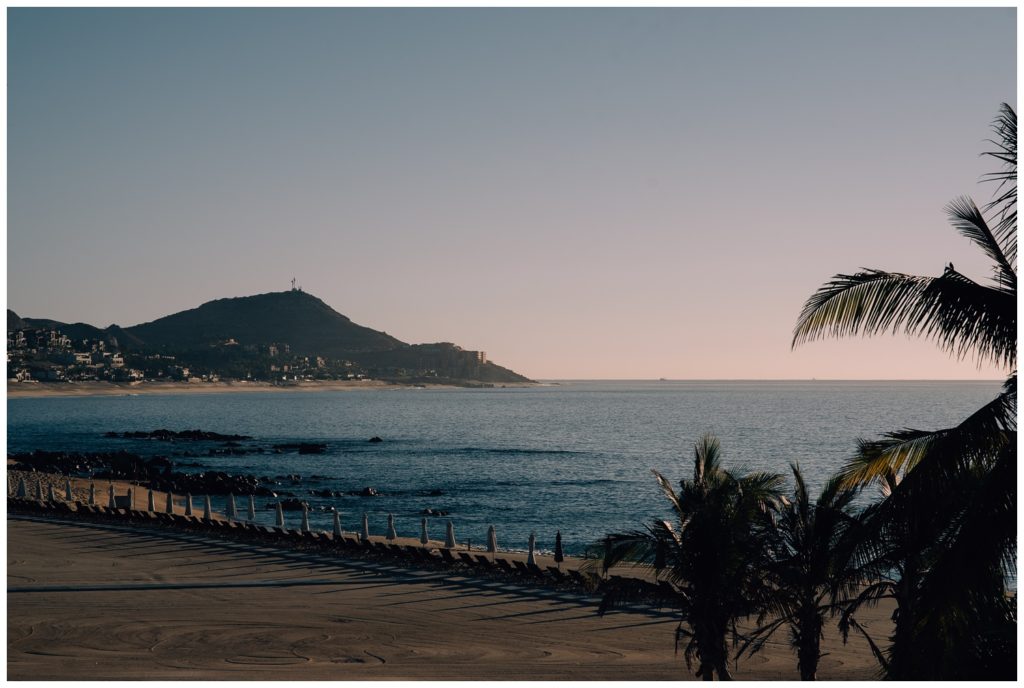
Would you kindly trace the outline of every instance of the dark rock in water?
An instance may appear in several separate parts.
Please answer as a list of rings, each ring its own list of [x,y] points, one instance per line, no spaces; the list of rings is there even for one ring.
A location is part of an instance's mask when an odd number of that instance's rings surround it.
[[[326,453],[327,445],[323,443],[288,443],[286,444],[277,444],[272,446],[276,454],[281,451],[296,451],[300,454],[321,454]]]
[[[102,435],[106,438],[117,438],[120,436],[117,432],[113,431],[109,431]]]
[[[434,516],[432,517],[449,516],[449,511],[430,509],[432,508],[427,508],[420,513],[425,516]]]
[[[309,476],[308,480],[315,481],[320,481],[329,479],[329,476],[322,475],[316,474],[312,474],[314,475]]]
[[[379,496],[379,492],[375,488],[371,487],[364,487],[358,494],[359,496],[370,497],[374,497]]]
[[[283,511],[301,511],[304,507],[308,508],[308,503],[302,500],[290,498],[279,501]]]
[[[379,437],[379,436],[375,436],[367,440],[371,443],[378,443],[383,442],[382,438]]]
[[[443,496],[444,492],[440,489],[434,489],[427,492],[428,496]]]
[[[152,439],[160,441],[218,441],[223,442],[245,440],[252,440],[250,436],[219,433],[199,430],[171,431],[164,428],[151,431],[127,431],[118,436],[125,439]],[[118,437],[117,433],[107,432],[104,437]]]
[[[314,496],[329,498],[336,497],[344,496],[344,492],[327,489],[320,489],[318,490],[310,490],[310,494]]]

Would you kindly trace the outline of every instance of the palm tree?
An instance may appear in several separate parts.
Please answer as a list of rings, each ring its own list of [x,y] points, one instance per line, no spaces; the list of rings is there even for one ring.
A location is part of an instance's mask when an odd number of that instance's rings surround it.
[[[757,601],[764,598],[762,572],[768,553],[766,531],[771,527],[770,517],[778,505],[778,489],[783,479],[778,474],[758,473],[735,475],[721,467],[719,440],[708,433],[695,444],[693,479],[680,481],[678,494],[664,476],[654,470],[657,481],[674,510],[677,522],[657,521],[645,530],[609,535],[604,541],[603,571],[627,559],[656,572],[663,580],[661,589],[682,614],[675,642],[685,641],[684,657],[688,668],[692,671],[694,658],[698,663],[696,674],[706,680],[730,679],[727,637],[736,637],[736,620],[756,612]],[[630,591],[614,583],[607,586],[598,612],[602,614],[628,597]]]
[[[846,602],[855,597],[868,572],[854,557],[852,546],[859,538],[860,521],[854,513],[853,504],[858,492],[858,488],[845,486],[841,476],[835,476],[827,482],[816,500],[812,500],[798,466],[791,465],[795,486],[792,499],[784,499],[778,514],[775,529],[768,534],[772,544],[772,555],[766,571],[769,595],[758,620],[759,627],[749,634],[740,654],[747,650],[754,655],[780,628],[789,627],[792,647],[796,650],[801,680],[814,680],[821,655],[820,647],[826,616],[835,613]]]
[[[897,600],[896,628],[883,661],[886,675],[896,679],[953,677],[966,669],[990,676],[1009,665],[999,648],[1007,648],[1003,640],[990,637],[989,629],[1015,627],[1015,610],[1005,596],[1005,580],[1016,568],[1016,375],[1011,372],[999,395],[955,427],[931,431],[907,429],[890,433],[876,441],[861,441],[857,455],[842,471],[847,485],[883,484],[889,493],[872,513],[866,552],[878,563],[887,562],[896,577],[867,589],[850,610],[888,595]],[[956,199],[947,208],[953,227],[982,250],[992,263],[993,278],[984,284],[970,279],[948,264],[939,277],[923,277],[873,270],[834,277],[806,302],[795,329],[793,346],[822,337],[903,332],[932,339],[942,348],[962,359],[972,353],[979,363],[992,362],[1012,371],[1016,368],[1016,113],[1004,103],[995,124],[995,149],[986,153],[1004,166],[986,177],[999,183],[995,199],[982,210],[968,197]],[[856,627],[856,619],[848,615],[846,628]]]

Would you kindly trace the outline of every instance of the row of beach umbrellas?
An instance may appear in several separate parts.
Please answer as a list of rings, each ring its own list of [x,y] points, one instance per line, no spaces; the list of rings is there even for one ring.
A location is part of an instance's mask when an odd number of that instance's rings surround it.
[[[453,521],[447,520],[444,548],[451,549],[456,547]],[[487,532],[487,552],[497,553],[497,538],[495,526],[490,525]],[[234,495],[229,495],[224,513],[228,519],[239,520]],[[527,562],[535,565],[536,534],[532,531],[529,537]],[[555,537],[554,560],[559,563],[564,560],[561,535],[559,530]],[[393,514],[388,514],[386,540],[394,540],[398,538]],[[368,514],[363,513],[360,537],[364,540],[370,539]],[[335,511],[333,517],[333,533],[336,538],[342,536],[340,513]],[[213,513],[210,496],[206,494],[203,505],[203,518],[209,520]],[[250,494],[248,498],[247,520],[254,521],[256,517],[254,497]],[[424,545],[429,543],[426,518],[421,518],[420,542]],[[309,532],[308,508],[303,504],[301,527],[301,532]],[[25,478],[21,478],[16,489],[16,498],[27,498]],[[282,506],[279,502],[276,506],[276,526],[283,528],[285,524]],[[96,483],[89,483],[88,505],[96,505]],[[108,508],[116,508],[115,489],[112,483],[108,489]],[[185,496],[185,516],[194,516],[191,493]],[[155,498],[153,490],[148,490],[147,510],[155,513]],[[173,495],[169,491],[166,495],[165,513],[173,513]],[[65,481],[65,501],[73,501],[71,482],[69,478]],[[38,480],[35,487],[35,500],[43,501],[42,480]],[[48,487],[47,501],[57,501],[52,482]],[[128,504],[134,504],[135,494],[133,487],[128,487]]]

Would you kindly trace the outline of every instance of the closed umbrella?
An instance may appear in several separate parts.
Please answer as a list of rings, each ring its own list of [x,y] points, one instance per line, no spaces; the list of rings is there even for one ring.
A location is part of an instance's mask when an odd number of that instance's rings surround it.
[[[38,479],[36,485],[36,501],[43,502],[43,495],[42,484],[41,479]]]
[[[488,530],[487,537],[487,551],[491,553],[496,553],[497,551],[496,531],[494,526],[490,525]]]
[[[340,515],[338,511],[334,511],[333,518],[333,539],[338,540],[342,537],[342,533],[340,519]]]
[[[532,565],[536,565],[535,553],[536,541],[536,536],[535,532],[531,531],[529,538],[528,549],[528,553],[527,564]]]
[[[113,485],[111,484],[108,490],[108,509],[116,509],[115,490]]]
[[[185,501],[185,516],[193,516],[193,510],[192,497],[190,493],[186,494]]]
[[[52,484],[48,484],[47,500],[52,503],[57,501],[54,489]]]
[[[155,512],[155,498],[154,493],[152,489],[148,490],[147,503],[147,512]]]
[[[394,522],[394,518],[392,514],[388,514],[388,522],[386,538],[388,540],[393,540],[397,539],[397,534],[395,528]]]
[[[364,541],[369,541],[370,538],[368,520],[368,514],[364,513],[362,521],[362,526],[361,539]]]
[[[173,494],[167,491],[166,496],[165,513],[169,514],[173,514]]]
[[[204,495],[204,511],[203,520],[212,520],[212,507],[210,497],[209,495]]]
[[[308,508],[303,503],[302,511],[301,532],[305,533],[310,531],[309,525],[308,514]]]
[[[556,531],[556,535],[554,551],[554,559],[560,570],[560,566],[564,559],[564,555],[562,547],[562,539],[560,531]]]
[[[127,491],[128,501],[128,509],[133,511],[134,507],[134,487],[129,487]]]
[[[283,528],[285,524],[284,521],[283,509],[280,501],[276,506],[276,519],[275,523],[278,528]]]
[[[17,489],[17,498],[27,498],[27,490],[24,478],[20,478]]]
[[[450,519],[447,523],[445,543],[445,549],[452,549],[456,547],[456,540],[455,538],[453,522]]]
[[[234,498],[234,494],[229,494],[228,500],[226,504],[226,514],[227,518],[231,520],[235,520],[237,516],[236,511],[236,507]]]
[[[255,521],[256,516],[255,513],[255,507],[254,496],[250,494],[248,500],[248,512],[247,516],[249,521]]]
[[[427,520],[425,517],[421,519],[421,529],[420,542],[424,545],[428,544],[429,540],[427,529]]]
[[[66,479],[65,492],[65,500],[69,502],[74,501],[70,479]]]
[[[93,506],[96,504],[96,496],[95,483],[90,482],[88,501],[88,505]]]

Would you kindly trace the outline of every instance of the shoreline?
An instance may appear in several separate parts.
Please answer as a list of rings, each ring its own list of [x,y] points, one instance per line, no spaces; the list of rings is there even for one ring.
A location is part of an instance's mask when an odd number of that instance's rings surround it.
[[[191,394],[301,392],[418,389],[475,389],[476,387],[442,384],[418,384],[396,383],[378,380],[358,380],[354,381],[305,381],[280,384],[270,382],[256,381],[190,382],[135,382],[125,383],[98,381],[78,382],[7,382],[7,399],[27,398],[159,395]],[[536,383],[494,383],[492,389],[533,387]]]

